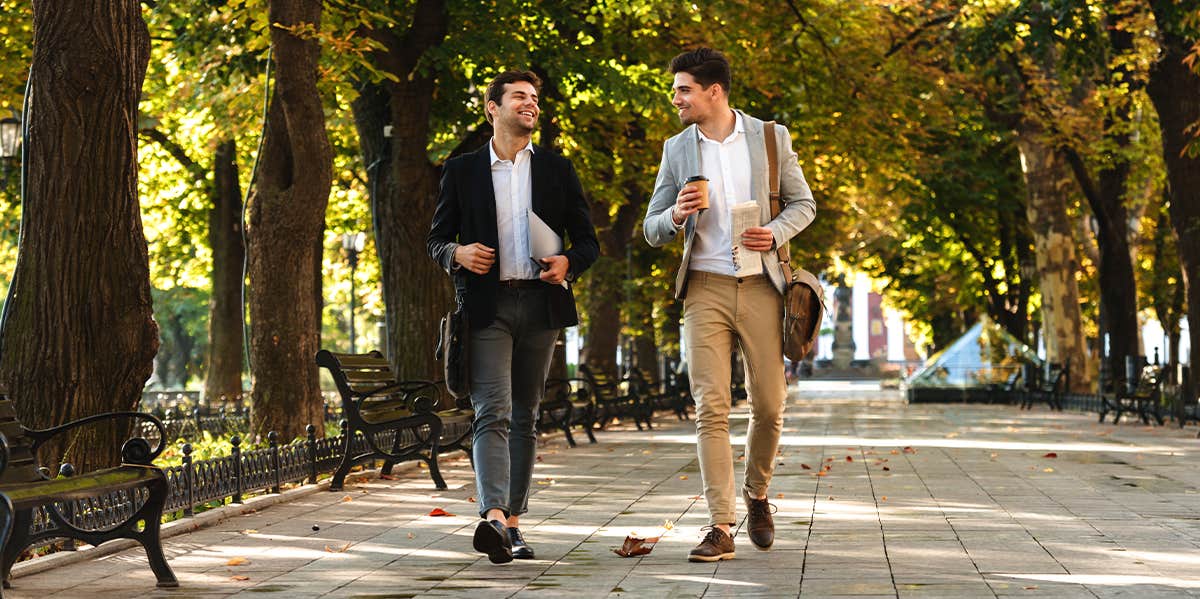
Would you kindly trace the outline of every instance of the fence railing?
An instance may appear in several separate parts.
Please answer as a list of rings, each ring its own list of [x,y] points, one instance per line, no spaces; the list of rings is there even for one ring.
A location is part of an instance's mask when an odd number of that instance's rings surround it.
[[[194,461],[192,444],[184,443],[182,464],[163,468],[168,484],[168,494],[164,511],[164,520],[192,517],[199,511],[227,503],[242,503],[248,494],[279,493],[285,485],[300,483],[315,484],[322,475],[331,474],[340,463],[346,448],[346,425],[341,421],[342,434],[318,439],[316,426],[307,426],[307,438],[280,445],[275,431],[267,434],[267,447],[249,450],[242,450],[243,441],[237,434],[231,438],[232,451],[229,455]],[[124,521],[144,505],[149,492],[139,489],[110,492],[83,499],[58,502],[34,511],[32,526],[34,532],[53,531],[57,526],[49,511],[53,510],[68,522],[85,530],[108,529]],[[426,429],[374,432],[376,444],[387,447],[401,434],[401,443],[412,441],[414,435],[429,435]],[[360,432],[350,441],[350,452],[368,451],[367,440]],[[69,541],[67,549],[74,548]]]

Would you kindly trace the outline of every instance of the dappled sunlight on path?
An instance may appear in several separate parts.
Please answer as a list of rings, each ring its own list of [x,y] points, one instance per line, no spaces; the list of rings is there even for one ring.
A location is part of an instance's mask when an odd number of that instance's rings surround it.
[[[714,564],[691,564],[685,558],[707,521],[694,445],[694,424],[660,416],[653,431],[641,432],[620,425],[597,434],[600,443],[568,449],[559,437],[550,437],[540,449],[530,510],[521,527],[540,559],[494,567],[470,548],[477,508],[469,463],[460,457],[444,463],[449,490],[437,492],[416,469],[390,480],[363,480],[338,493],[321,492],[166,541],[167,551],[182,585],[178,591],[155,590],[142,551],[134,550],[15,580],[6,597],[458,597],[759,596],[782,597],[1177,597],[1200,596],[1200,443],[1185,429],[1098,425],[1092,415],[989,405],[906,405],[897,393],[856,381],[821,389],[810,383],[792,392],[770,497],[776,508],[777,542],[770,552],[755,551],[744,533],[737,535],[737,559]],[[612,553],[628,534],[661,537],[651,554],[626,560]],[[749,412],[741,403],[731,420],[736,444],[742,443]],[[732,451],[740,467],[740,444]],[[430,516],[435,507],[451,515]]]

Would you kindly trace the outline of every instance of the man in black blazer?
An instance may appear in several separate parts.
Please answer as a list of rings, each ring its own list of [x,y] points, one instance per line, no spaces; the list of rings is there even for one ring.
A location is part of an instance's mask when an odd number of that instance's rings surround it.
[[[560,329],[579,323],[570,284],[599,257],[599,246],[579,180],[570,161],[530,141],[537,124],[539,77],[528,71],[507,71],[494,78],[485,92],[486,115],[496,131],[490,143],[476,151],[446,162],[432,225],[427,242],[429,254],[455,279],[456,287],[463,290],[470,331],[471,398],[475,412],[473,452],[480,515],[483,519],[474,533],[474,547],[495,563],[535,557],[519,530],[519,516],[526,511],[536,449],[535,425],[554,346]],[[530,211],[570,243],[562,254],[535,261],[530,258]]]

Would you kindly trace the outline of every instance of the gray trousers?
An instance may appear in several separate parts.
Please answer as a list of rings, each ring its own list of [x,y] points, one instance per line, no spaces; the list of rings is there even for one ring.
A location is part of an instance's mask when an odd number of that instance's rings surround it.
[[[536,451],[535,428],[554,346],[560,330],[547,328],[547,303],[544,290],[502,287],[497,298],[497,313],[495,321],[485,328],[470,332],[471,398],[475,413],[473,428],[473,452],[479,510],[482,518],[491,509],[500,509],[508,516],[526,513]]]

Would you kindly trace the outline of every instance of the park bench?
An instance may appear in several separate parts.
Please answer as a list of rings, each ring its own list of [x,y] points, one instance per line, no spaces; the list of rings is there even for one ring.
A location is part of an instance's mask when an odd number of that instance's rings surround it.
[[[1112,395],[1104,395],[1102,399],[1099,421],[1104,422],[1109,411],[1114,412],[1113,424],[1118,424],[1122,415],[1126,413],[1136,413],[1145,424],[1150,424],[1152,416],[1159,425],[1165,424],[1161,411],[1163,377],[1161,366],[1145,363],[1138,372],[1134,362],[1128,360],[1126,365],[1127,377],[1124,385],[1118,385],[1116,393]],[[1132,376],[1136,372],[1136,379]]]
[[[597,409],[592,389],[588,380],[580,378],[547,379],[544,396],[540,406],[540,421],[542,425],[562,431],[569,446],[575,448],[577,444],[572,433],[573,426],[580,426],[587,436],[590,443],[597,443],[592,429],[595,424]]]
[[[1018,383],[1022,377],[1022,368],[1015,368],[1013,372],[1008,375],[1003,383],[993,383],[987,386],[988,392],[987,403],[995,403],[998,399],[1006,402],[1011,401],[1013,394],[1017,391]],[[1026,397],[1022,396],[1020,408],[1024,409],[1026,406]]]
[[[1062,411],[1062,396],[1065,392],[1069,379],[1069,365],[1065,366],[1057,363],[1046,363],[1045,367],[1040,376],[1027,380],[1027,391],[1023,396],[1023,402],[1020,408],[1025,409],[1031,409],[1036,402],[1043,401],[1052,409]],[[1029,369],[1036,372],[1034,368]]]
[[[316,365],[328,369],[337,387],[343,411],[345,440],[343,457],[331,480],[330,491],[343,489],[345,477],[354,466],[369,460],[383,459],[381,474],[389,475],[395,463],[418,459],[427,465],[432,479],[438,489],[447,488],[438,466],[438,456],[444,444],[465,449],[474,412],[462,406],[441,410],[441,391],[436,381],[399,381],[385,357],[377,350],[364,354],[346,354],[320,350],[316,356]],[[360,435],[364,443],[355,442]]]
[[[5,589],[10,586],[11,568],[25,548],[48,539],[61,538],[72,539],[96,546],[114,539],[132,539],[143,546],[159,587],[177,587],[178,583],[165,558],[160,537],[160,526],[168,491],[168,483],[163,471],[151,463],[164,450],[165,428],[153,415],[137,412],[117,412],[98,414],[48,429],[36,430],[26,428],[18,421],[12,401],[0,394],[0,568]],[[52,479],[38,461],[37,452],[44,443],[58,435],[85,426],[113,420],[149,421],[157,430],[158,438],[154,449],[144,437],[134,437],[122,444],[120,466],[76,474],[71,464],[62,464],[59,477]]]
[[[687,420],[687,395],[681,388],[651,379],[649,373],[639,368],[635,367],[630,369],[629,375],[634,384],[634,389],[641,397],[643,402],[648,402],[652,411],[664,410],[673,412],[679,420]]]
[[[613,419],[631,418],[639,431],[651,429],[652,408],[636,393],[632,381],[628,379],[617,380],[606,373],[596,371],[585,364],[579,365],[579,371],[592,387],[597,409],[596,421],[601,429],[605,428]]]

